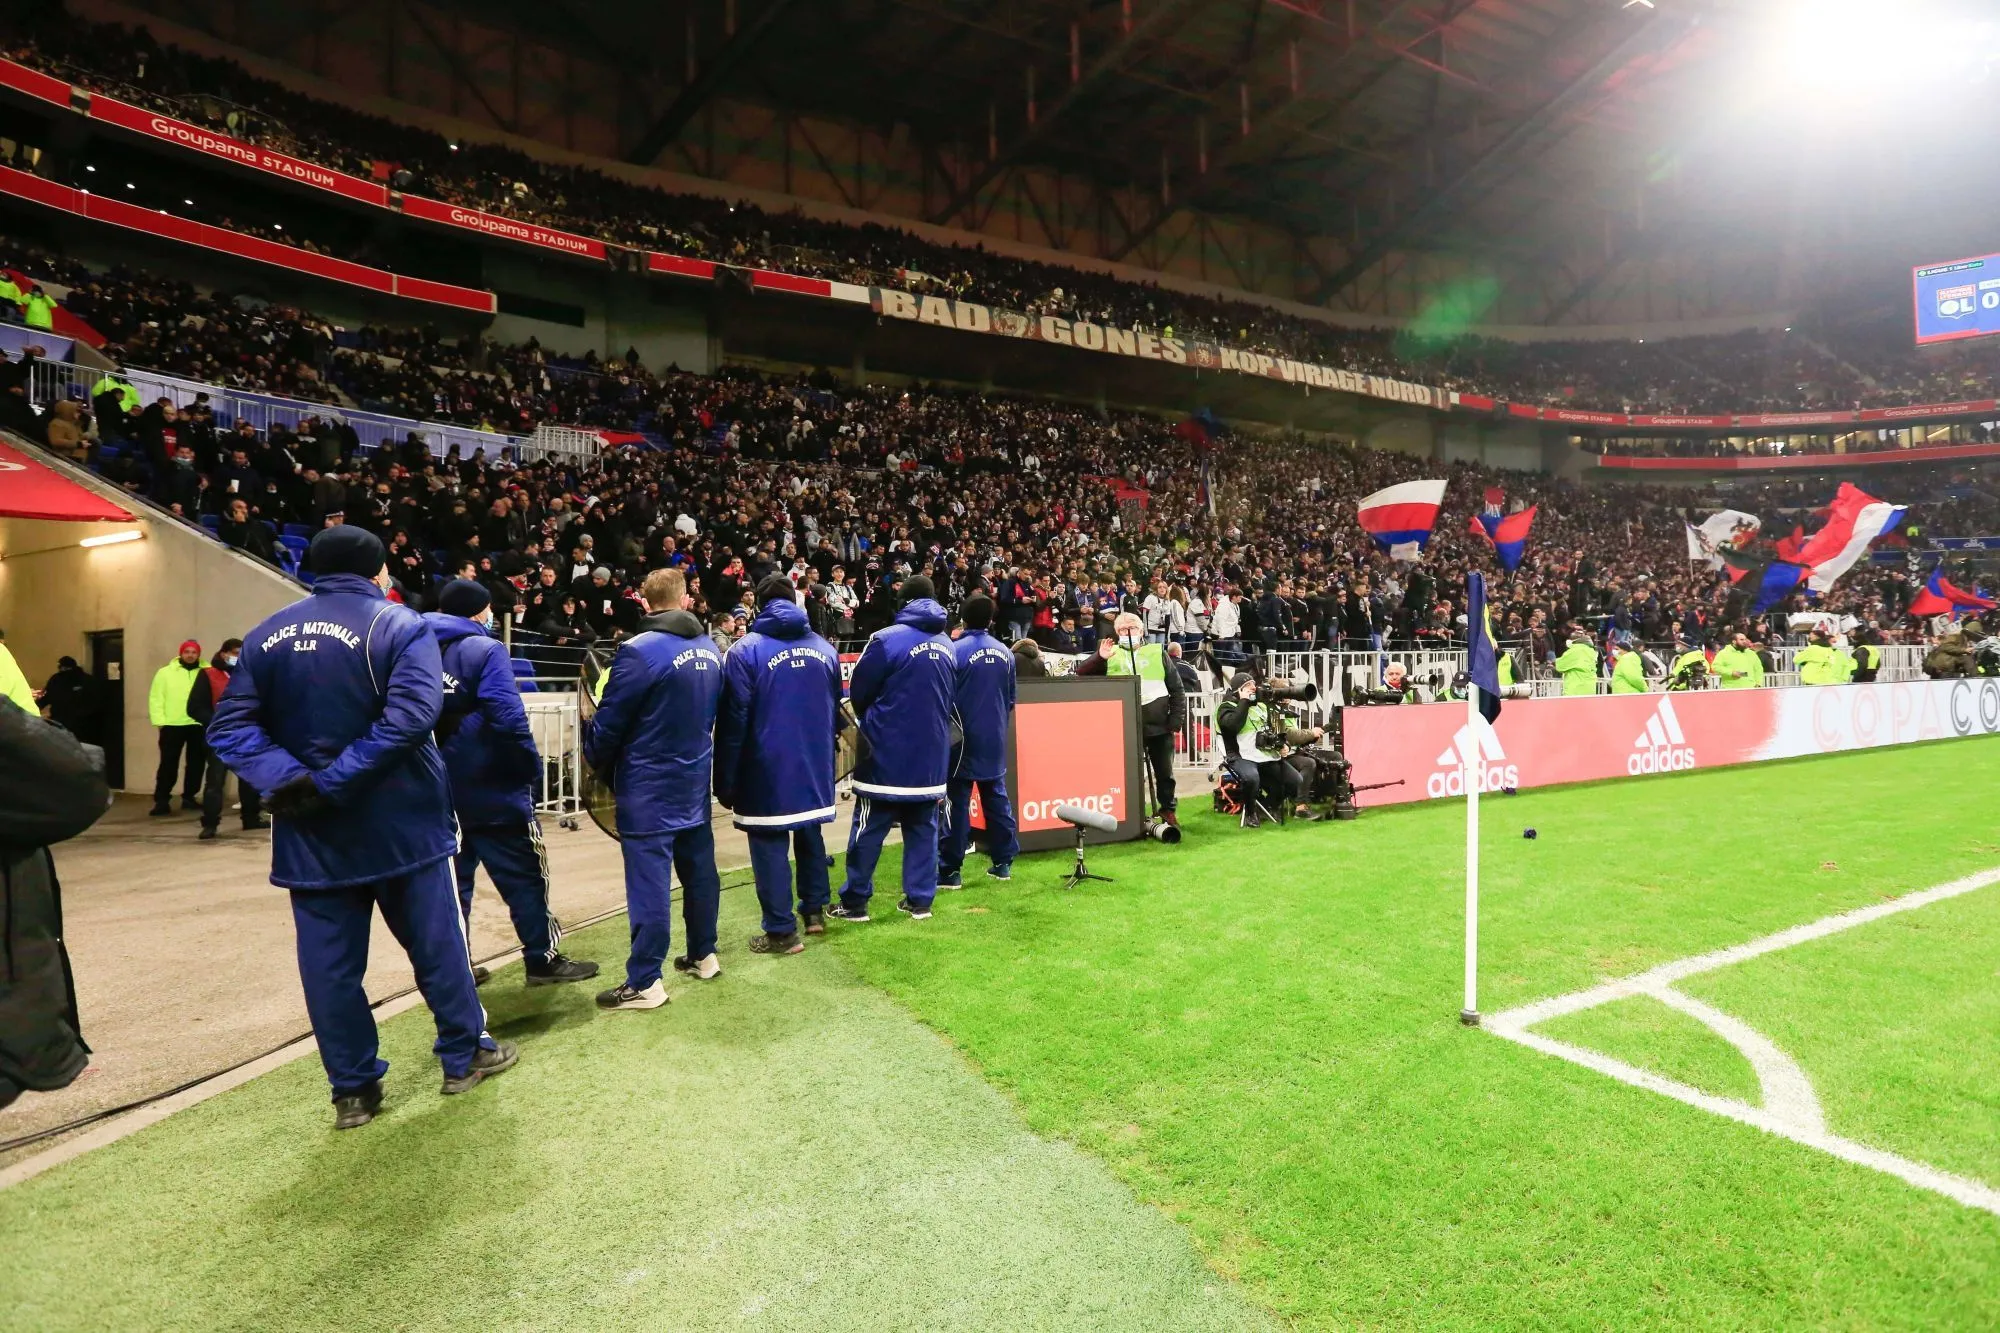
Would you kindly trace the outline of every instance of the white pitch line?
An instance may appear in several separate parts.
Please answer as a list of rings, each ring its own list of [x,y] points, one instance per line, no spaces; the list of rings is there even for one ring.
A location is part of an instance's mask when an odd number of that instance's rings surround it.
[[[1732,947],[1671,962],[1629,977],[1525,1005],[1488,1017],[1483,1026],[1495,1035],[1638,1087],[1895,1177],[1963,1204],[2000,1216],[2000,1188],[1829,1133],[1805,1071],[1773,1043],[1738,1019],[1671,989],[1675,982],[1939,902],[2000,882],[2000,867],[1880,903],[1834,915]],[[1766,1108],[1711,1094],[1592,1051],[1529,1031],[1535,1024],[1635,995],[1652,997],[1704,1023],[1743,1053],[1757,1072]]]
[[[1654,992],[1686,978],[1852,929],[1900,913],[1910,911],[2000,883],[2000,868],[1993,868],[1918,892],[1827,917],[1734,946],[1665,963],[1644,972],[1512,1009],[1486,1019],[1487,1026],[1524,1028],[1614,1000]]]
[[[1892,1176],[1965,1205],[2000,1216],[2000,1191],[1990,1185],[1819,1130],[1810,1130],[1750,1104],[1709,1094],[1584,1048],[1576,1047],[1524,1030],[1494,1028],[1495,1034],[1537,1051],[1569,1061],[1623,1082],[1679,1101]]]

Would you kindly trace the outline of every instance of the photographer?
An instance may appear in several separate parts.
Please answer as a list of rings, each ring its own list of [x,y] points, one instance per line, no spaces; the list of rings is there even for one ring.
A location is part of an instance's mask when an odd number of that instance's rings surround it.
[[[1144,750],[1154,781],[1158,818],[1178,828],[1173,736],[1186,724],[1186,696],[1182,677],[1160,642],[1146,642],[1144,622],[1137,613],[1119,613],[1113,624],[1114,637],[1103,639],[1095,656],[1077,662],[1073,675],[1137,676],[1139,680]]]
[[[1243,786],[1247,827],[1257,827],[1261,821],[1254,802],[1267,795],[1273,805],[1293,804],[1297,816],[1310,820],[1317,818],[1305,801],[1315,772],[1310,760],[1287,754],[1291,749],[1314,744],[1325,735],[1322,728],[1284,728],[1285,715],[1271,705],[1275,694],[1261,685],[1248,670],[1236,674],[1229,696],[1217,707],[1216,722],[1227,756],[1224,765]]]

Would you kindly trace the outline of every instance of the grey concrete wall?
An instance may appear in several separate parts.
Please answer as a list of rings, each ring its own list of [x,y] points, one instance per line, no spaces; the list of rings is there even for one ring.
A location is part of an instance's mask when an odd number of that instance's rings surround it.
[[[301,584],[143,506],[132,505],[145,540],[87,549],[76,544],[84,537],[116,530],[119,525],[0,518],[0,623],[7,645],[32,683],[39,687],[55,669],[57,659],[68,654],[89,665],[87,633],[117,629],[125,632],[125,771],[127,790],[149,790],[157,761],[157,737],[147,717],[147,691],[153,672],[173,658],[178,644],[189,637],[202,643],[205,658],[227,637],[241,637],[257,621],[306,594]],[[117,492],[74,471],[64,474],[115,498]]]

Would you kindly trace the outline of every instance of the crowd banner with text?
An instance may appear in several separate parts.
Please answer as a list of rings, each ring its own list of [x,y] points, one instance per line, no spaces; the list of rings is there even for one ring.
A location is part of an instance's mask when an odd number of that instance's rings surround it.
[[[1147,331],[1047,315],[1036,316],[933,295],[916,295],[896,289],[871,287],[870,303],[879,315],[957,330],[1037,341],[1205,370],[1231,371],[1308,386],[1439,409],[1451,406],[1448,391],[1435,387]]]
[[[1344,716],[1346,752],[1355,765],[1357,782],[1404,782],[1370,795],[1375,805],[1464,795],[1465,746],[1482,747],[1482,792],[1667,773],[1960,737],[2000,734],[2000,677],[1814,687],[1703,691],[1541,699],[1508,707],[1488,734],[1473,736],[1460,704],[1348,708]]]

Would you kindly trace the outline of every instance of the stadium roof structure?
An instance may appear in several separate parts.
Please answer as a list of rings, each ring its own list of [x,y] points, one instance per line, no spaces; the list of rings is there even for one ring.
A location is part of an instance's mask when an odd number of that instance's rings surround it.
[[[687,67],[656,75],[676,91],[629,145],[629,159],[650,164],[693,127],[711,99],[725,97],[897,127],[939,158],[949,182],[927,220],[975,226],[1014,168],[1039,165],[1146,197],[1151,209],[1119,212],[1106,248],[1113,259],[1131,254],[1179,208],[1249,217],[1300,236],[1337,238],[1347,254],[1320,272],[1314,299],[1326,300],[1397,249],[1512,246],[1522,261],[1551,233],[1550,205],[1604,195],[1631,204],[1628,184],[1580,166],[1618,162],[1633,174],[1659,170],[1657,146],[1635,149],[1629,136],[1656,117],[1647,97],[1659,78],[1722,40],[1700,22],[1711,0],[1398,0],[726,0],[722,33],[698,34],[686,7],[481,0],[476,10],[551,43],[632,52],[688,53]]]

